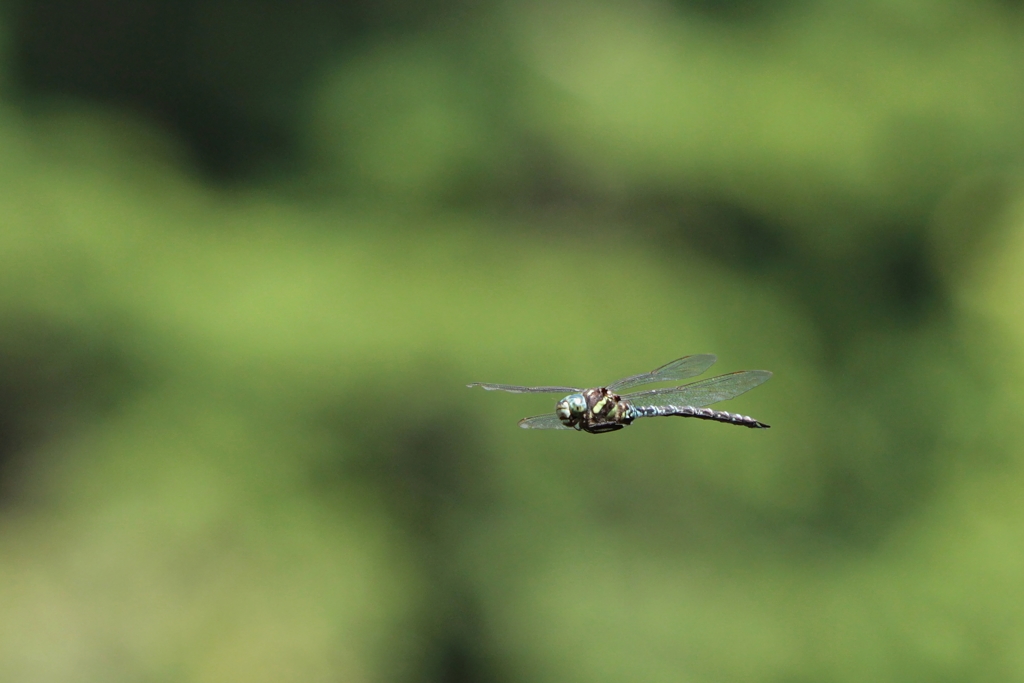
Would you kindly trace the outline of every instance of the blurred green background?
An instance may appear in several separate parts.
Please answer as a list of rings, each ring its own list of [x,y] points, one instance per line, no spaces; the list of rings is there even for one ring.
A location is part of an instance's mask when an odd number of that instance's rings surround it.
[[[1024,175],[1024,6],[1013,0],[546,2],[239,0],[6,0],[0,17],[0,680],[36,682],[178,681],[467,683],[1024,681]],[[772,369],[773,381],[724,407],[772,424],[764,433],[693,420],[649,420],[608,436],[517,430],[518,418],[550,410],[552,398],[468,391],[468,381],[597,386],[692,353],[718,353],[717,371]]]

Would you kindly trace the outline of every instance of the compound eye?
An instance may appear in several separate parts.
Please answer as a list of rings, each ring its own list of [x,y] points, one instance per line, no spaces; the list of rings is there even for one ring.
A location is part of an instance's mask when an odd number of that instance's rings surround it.
[[[567,399],[562,399],[557,402],[555,411],[560,420],[569,420],[571,416],[571,411],[569,403]]]
[[[583,395],[578,394],[567,397],[570,412],[576,415],[581,415],[586,411],[587,405]]]

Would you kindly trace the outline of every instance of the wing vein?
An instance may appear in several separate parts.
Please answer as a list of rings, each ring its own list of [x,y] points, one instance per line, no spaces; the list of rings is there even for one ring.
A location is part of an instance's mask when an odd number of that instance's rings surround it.
[[[581,392],[582,389],[572,387],[554,386],[547,386],[531,387],[512,385],[488,383],[471,383],[466,386],[470,388],[478,386],[488,391],[498,390],[513,393],[555,393],[568,394]]]
[[[759,370],[733,372],[677,387],[640,391],[622,396],[622,398],[637,406],[663,406],[670,405],[703,407],[741,395],[766,381],[772,376],[771,372]]]
[[[619,392],[633,387],[656,382],[677,381],[702,374],[717,361],[716,356],[709,354],[701,354],[683,357],[675,360],[652,371],[624,378],[607,386],[610,391]]]

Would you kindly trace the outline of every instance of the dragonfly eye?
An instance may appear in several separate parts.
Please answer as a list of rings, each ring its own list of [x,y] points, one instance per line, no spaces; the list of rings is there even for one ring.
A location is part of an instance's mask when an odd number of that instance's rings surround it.
[[[580,394],[574,394],[561,399],[556,405],[556,415],[563,421],[570,421],[574,418],[581,416],[586,411],[587,405],[584,397]]]
[[[558,418],[564,422],[570,419],[571,415],[569,405],[567,399],[562,399],[557,402],[555,411]]]
[[[566,398],[566,399],[570,413],[574,415],[581,415],[586,411],[587,405],[584,397],[580,394],[574,394]]]

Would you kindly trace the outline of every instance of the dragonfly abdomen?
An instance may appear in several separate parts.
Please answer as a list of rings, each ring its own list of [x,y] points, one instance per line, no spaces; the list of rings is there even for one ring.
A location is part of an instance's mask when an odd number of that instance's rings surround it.
[[[748,416],[710,409],[690,406],[678,406],[669,405],[665,406],[632,406],[633,418],[648,417],[671,416],[690,417],[721,422],[754,428],[769,428],[770,426]]]

